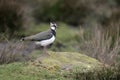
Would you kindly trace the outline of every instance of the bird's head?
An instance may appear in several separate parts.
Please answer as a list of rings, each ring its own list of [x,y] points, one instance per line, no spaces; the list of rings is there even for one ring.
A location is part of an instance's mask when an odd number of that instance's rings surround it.
[[[58,25],[54,22],[50,22],[50,26],[52,30],[56,30],[57,26]]]

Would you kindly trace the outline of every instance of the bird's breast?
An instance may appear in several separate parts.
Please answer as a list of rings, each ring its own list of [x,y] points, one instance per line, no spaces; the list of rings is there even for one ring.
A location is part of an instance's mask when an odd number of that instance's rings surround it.
[[[47,46],[54,42],[55,40],[55,36],[53,36],[49,39],[48,39],[40,41],[35,42],[37,46],[38,45],[43,46]]]

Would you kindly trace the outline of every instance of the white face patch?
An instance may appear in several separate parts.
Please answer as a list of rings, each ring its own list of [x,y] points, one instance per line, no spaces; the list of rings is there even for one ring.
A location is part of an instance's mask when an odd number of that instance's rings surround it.
[[[57,27],[56,23],[50,23],[50,26],[52,30],[56,30],[56,26]]]
[[[56,30],[55,27],[51,27],[52,30]]]

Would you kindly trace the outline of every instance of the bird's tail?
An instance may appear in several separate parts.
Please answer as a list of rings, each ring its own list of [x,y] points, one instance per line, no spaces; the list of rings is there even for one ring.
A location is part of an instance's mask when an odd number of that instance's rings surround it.
[[[19,40],[21,41],[32,41],[33,39],[33,37],[31,36],[27,37],[24,37]]]

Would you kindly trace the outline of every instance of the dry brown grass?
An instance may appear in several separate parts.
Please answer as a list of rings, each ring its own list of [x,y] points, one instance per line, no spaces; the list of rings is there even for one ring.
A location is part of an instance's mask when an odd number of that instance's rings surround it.
[[[24,51],[25,47],[23,43],[14,42],[16,43],[10,42],[3,42],[1,43],[0,44],[0,64],[10,63],[13,62],[20,61],[24,61],[28,59],[30,58],[24,53],[23,54],[23,49]]]
[[[119,46],[120,41],[119,32],[119,26],[118,28],[116,32],[113,32],[117,35],[113,35],[115,36],[108,34],[110,33],[103,32],[101,28],[100,30],[100,27],[96,26],[93,31],[93,32],[92,36],[90,40],[83,40],[83,44],[85,44],[81,47],[84,52],[88,55],[97,59],[101,62],[107,64],[112,65],[116,63],[116,61],[118,54],[120,50],[120,44]],[[120,25],[116,25],[118,26]]]

